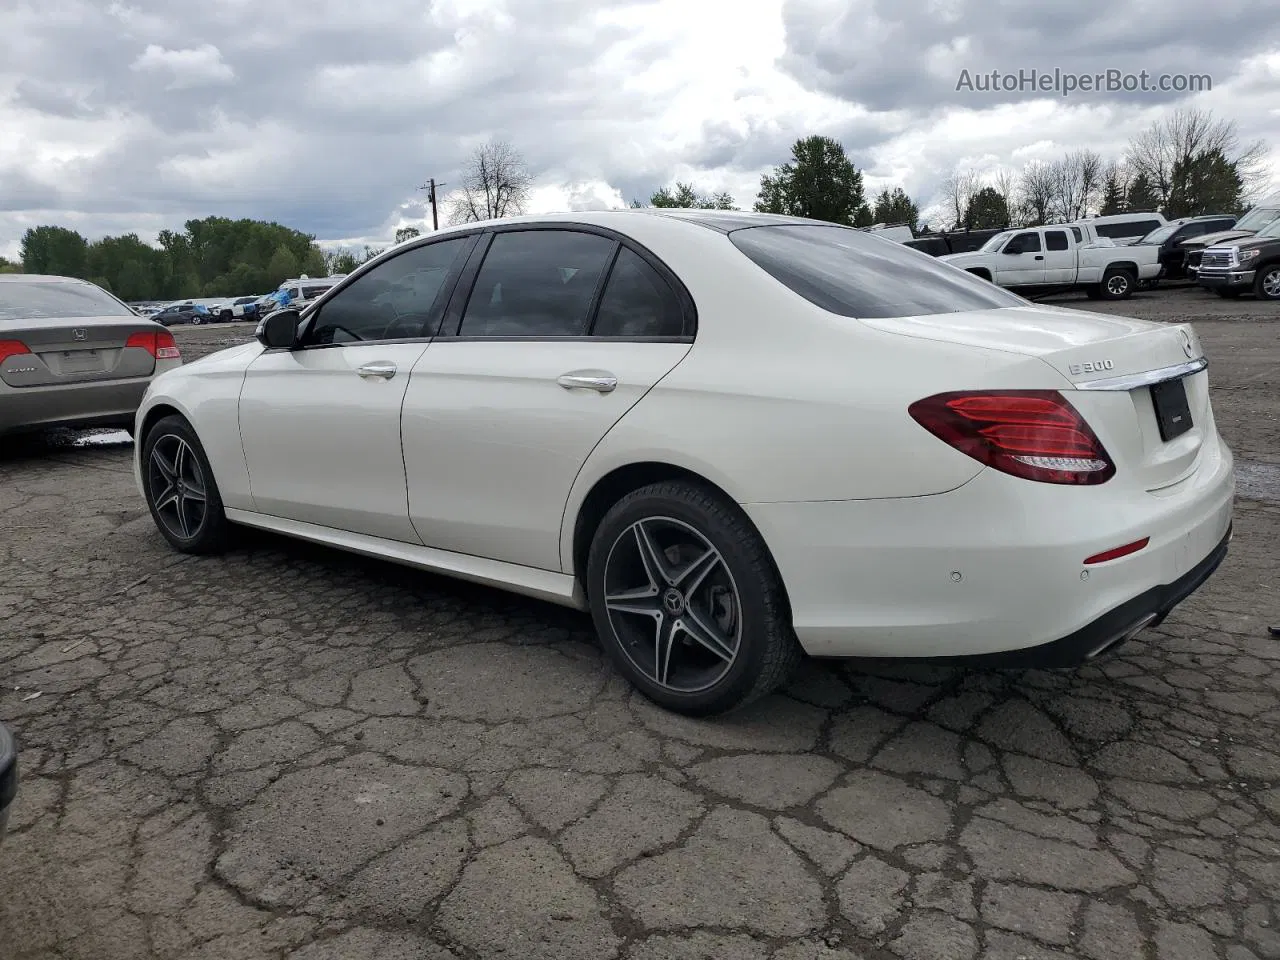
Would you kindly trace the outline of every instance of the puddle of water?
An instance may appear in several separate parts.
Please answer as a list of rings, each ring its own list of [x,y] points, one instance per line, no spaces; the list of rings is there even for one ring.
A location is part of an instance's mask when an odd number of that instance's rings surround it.
[[[1244,460],[1236,460],[1235,469],[1237,486],[1236,493],[1239,498],[1261,500],[1273,503],[1280,503],[1280,465]]]
[[[133,444],[133,438],[123,429],[104,432],[83,434],[68,444],[73,447],[121,446]]]

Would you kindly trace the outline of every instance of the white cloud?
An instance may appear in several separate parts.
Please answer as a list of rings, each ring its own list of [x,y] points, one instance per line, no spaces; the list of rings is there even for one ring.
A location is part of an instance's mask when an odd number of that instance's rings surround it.
[[[130,68],[135,71],[168,74],[171,78],[167,86],[168,90],[179,90],[205,85],[231,82],[236,77],[231,67],[223,62],[221,53],[216,46],[206,43],[194,48],[169,50],[157,44],[148,44],[144,52],[133,61]]]
[[[955,71],[1033,66],[1155,68],[1213,73],[1213,90],[1187,101],[1237,121],[1242,140],[1280,140],[1280,26],[1248,9],[1221,9],[1207,21],[1195,0],[1116,6],[1112,0],[1079,0],[1069,8],[1020,0],[751,0],[382,0],[353,8],[348,0],[226,0],[178,5],[169,0],[11,0],[0,7],[0,203],[0,254],[13,256],[23,229],[34,223],[67,223],[94,237],[135,224],[140,235],[207,214],[273,218],[333,242],[386,243],[398,226],[430,220],[417,187],[431,177],[456,184],[474,145],[497,135],[524,153],[535,176],[534,212],[623,205],[679,178],[707,191],[726,190],[749,208],[763,172],[786,159],[793,140],[815,132],[837,137],[865,171],[869,190],[900,184],[925,207],[937,204],[941,180],[961,164],[985,172],[1085,146],[1116,157],[1129,137],[1176,103],[1151,97],[1000,98],[955,94]]]

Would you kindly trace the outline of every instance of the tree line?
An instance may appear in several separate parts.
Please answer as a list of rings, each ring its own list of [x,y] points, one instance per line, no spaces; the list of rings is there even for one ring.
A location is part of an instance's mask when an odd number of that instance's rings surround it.
[[[908,225],[919,234],[936,229],[991,229],[1080,219],[1090,215],[1159,211],[1169,219],[1215,213],[1240,214],[1265,179],[1267,148],[1261,140],[1242,146],[1234,121],[1220,120],[1204,109],[1185,109],[1173,112],[1130,139],[1121,158],[1107,162],[1093,149],[1076,149],[1053,161],[1034,160],[1017,170],[1001,168],[985,175],[966,169],[955,172],[943,184],[941,214],[930,224],[921,222],[919,205],[900,187],[886,188],[873,198],[866,197],[862,174],[836,139],[813,135],[794,142],[791,159],[762,177],[753,209],[759,212],[794,215],[858,227],[879,223]],[[633,206],[735,209],[732,198],[724,193],[700,193],[693,185],[679,182],[654,193],[647,204],[633,200]]]

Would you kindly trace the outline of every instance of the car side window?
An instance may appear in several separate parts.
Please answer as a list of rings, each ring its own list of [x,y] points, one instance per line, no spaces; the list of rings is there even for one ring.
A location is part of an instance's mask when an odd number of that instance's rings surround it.
[[[608,278],[591,332],[596,337],[679,337],[685,332],[682,304],[668,282],[636,253],[624,247],[620,251]]]
[[[590,319],[589,312],[601,277],[614,254],[617,242],[599,235],[563,229],[542,229],[497,232],[480,268],[464,312],[458,334],[464,337],[569,337],[586,335]]]
[[[1045,243],[1047,251],[1064,251],[1069,249],[1069,242],[1065,231],[1047,231],[1045,234]]]
[[[428,335],[427,330],[443,307],[440,294],[451,269],[460,254],[471,246],[472,235],[435,242],[412,248],[380,264],[358,277],[323,304],[305,336],[304,345],[313,345],[416,338]]]
[[[1083,234],[1081,228],[1072,226],[1071,230],[1075,238],[1077,244],[1083,243]]]
[[[1039,252],[1041,248],[1040,234],[1036,232],[1025,232],[1017,235],[1008,243],[1005,249],[1006,253],[1018,252],[1023,253]]]

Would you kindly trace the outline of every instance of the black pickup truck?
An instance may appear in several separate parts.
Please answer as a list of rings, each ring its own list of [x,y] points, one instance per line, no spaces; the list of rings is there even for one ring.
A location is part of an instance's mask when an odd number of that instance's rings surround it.
[[[1256,234],[1213,244],[1205,249],[1200,260],[1197,281],[1200,286],[1214,290],[1220,296],[1229,298],[1250,291],[1259,299],[1280,300],[1280,218]]]

